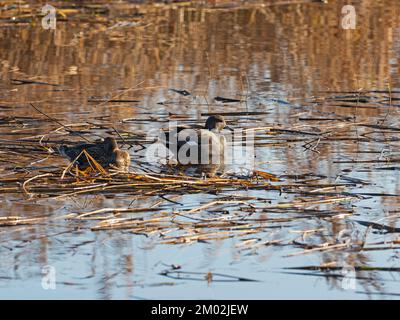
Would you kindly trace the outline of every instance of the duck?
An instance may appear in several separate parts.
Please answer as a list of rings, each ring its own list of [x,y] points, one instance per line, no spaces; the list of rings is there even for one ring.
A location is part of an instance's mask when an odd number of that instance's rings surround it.
[[[129,171],[130,160],[130,156],[128,152],[120,149],[115,138],[111,137],[106,137],[103,142],[93,143],[83,143],[73,146],[68,146],[62,145],[59,149],[60,154],[68,159],[78,165],[78,168],[83,170],[91,166],[86,157],[83,153],[83,149],[100,164],[104,168],[115,168],[125,172]]]
[[[187,126],[178,126],[169,132],[165,132],[165,139],[160,139],[162,144],[170,151],[179,165],[197,167],[196,173],[200,173],[210,177],[214,176],[217,170],[223,168],[225,149],[226,151],[226,140],[221,131],[226,128],[232,130],[226,123],[225,118],[220,115],[210,115],[207,119],[203,128],[191,128]]]

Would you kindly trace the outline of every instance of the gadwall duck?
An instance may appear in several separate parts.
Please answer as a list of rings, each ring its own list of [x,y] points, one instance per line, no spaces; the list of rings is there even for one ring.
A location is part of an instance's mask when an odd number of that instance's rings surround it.
[[[220,132],[225,128],[232,129],[227,126],[224,117],[219,115],[213,115],[208,117],[203,128],[199,129],[194,129],[187,126],[178,126],[170,132],[165,132],[165,139],[160,140],[171,152],[179,165],[196,166],[196,172],[204,174],[208,176],[213,176],[217,170],[223,167],[225,148],[226,150],[226,139]],[[194,151],[194,155],[190,153]]]
[[[75,146],[67,147],[69,146],[62,146],[59,148],[60,154],[66,157],[71,161],[75,160],[79,155],[79,157],[75,162],[80,169],[85,169],[90,166],[86,156],[82,152],[84,150],[100,164],[103,168],[114,167],[120,170],[125,171],[129,171],[130,160],[130,156],[128,152],[120,149],[114,137],[106,137],[103,142],[95,143],[83,144],[79,144]]]

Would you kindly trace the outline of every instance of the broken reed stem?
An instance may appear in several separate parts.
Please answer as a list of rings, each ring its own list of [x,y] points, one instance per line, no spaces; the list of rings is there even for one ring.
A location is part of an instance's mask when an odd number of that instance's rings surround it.
[[[31,103],[30,104],[36,111],[45,116],[52,121],[56,123],[61,126],[69,132],[73,132],[73,133],[78,135],[82,138],[88,142],[92,142],[91,141],[87,139],[87,138],[80,134],[72,130],[60,122],[56,119],[48,115],[35,106]]]
[[[96,171],[95,168],[99,171],[102,175],[107,175],[107,174],[106,170],[92,157],[84,148],[74,160],[70,162],[68,166],[66,167],[62,173],[61,178],[61,180],[63,180],[66,174],[80,157],[84,154],[91,168],[95,171]],[[96,167],[93,169],[92,164]]]
[[[347,248],[349,246],[346,242],[345,244],[323,245],[324,246],[322,246],[310,249],[307,249],[300,252],[291,253],[287,255],[286,256],[286,257],[290,257],[307,254],[315,252],[321,251],[325,252],[335,250],[339,250]]]
[[[45,174],[37,175],[27,180],[22,184],[22,188],[25,193],[26,194],[30,196],[31,194],[32,196],[32,194],[28,192],[27,187],[28,183],[36,179],[37,179],[48,176],[53,176],[53,174],[51,173],[47,173]]]
[[[215,205],[230,204],[245,204],[249,206],[253,206],[247,202],[243,201],[224,201],[216,200],[218,201],[213,201],[197,208],[192,209],[184,213],[187,215],[200,211],[204,210]]]

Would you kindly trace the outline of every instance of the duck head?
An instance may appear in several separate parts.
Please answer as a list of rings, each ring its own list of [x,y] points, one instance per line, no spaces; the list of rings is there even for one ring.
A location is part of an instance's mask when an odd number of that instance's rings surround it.
[[[128,152],[123,150],[118,150],[120,149],[114,151],[115,155],[114,153],[115,160],[114,158],[115,165],[117,168],[123,171],[127,172],[129,171],[130,161],[130,156]]]
[[[206,119],[205,129],[210,130],[215,130],[219,132],[220,131],[226,127],[227,127],[224,117],[219,115],[212,115],[214,116],[209,116],[207,120]]]

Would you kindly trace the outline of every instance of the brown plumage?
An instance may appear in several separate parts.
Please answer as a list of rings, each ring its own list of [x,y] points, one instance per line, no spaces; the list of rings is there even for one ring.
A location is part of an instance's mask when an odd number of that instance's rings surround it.
[[[127,171],[129,170],[130,160],[130,156],[128,152],[123,150],[119,149],[118,145],[115,139],[111,137],[106,137],[103,142],[86,144],[79,144],[75,146],[67,147],[69,146],[61,146],[59,150],[61,155],[67,157],[71,161],[75,160],[79,156],[75,163],[81,169],[85,169],[90,166],[90,165],[85,154],[82,153],[84,150],[100,164],[103,168],[114,167],[120,170]]]

